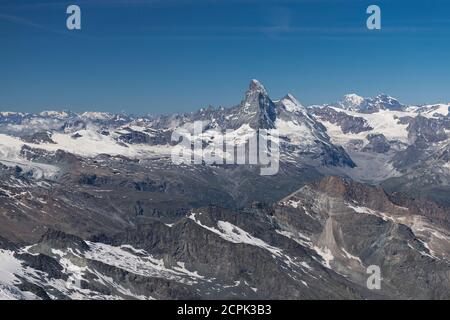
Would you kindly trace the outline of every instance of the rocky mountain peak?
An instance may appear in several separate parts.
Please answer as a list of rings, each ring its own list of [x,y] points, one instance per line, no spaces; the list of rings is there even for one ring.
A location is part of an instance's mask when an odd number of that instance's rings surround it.
[[[379,94],[373,99],[373,103],[379,106],[380,109],[397,110],[401,110],[403,109],[403,105],[396,99],[386,94]]]
[[[255,92],[260,93],[264,95],[267,95],[267,92],[264,86],[258,80],[254,79],[252,79],[249,86],[248,92],[253,93]]]
[[[288,111],[292,112],[299,111],[305,107],[291,94],[289,92],[287,95],[280,100],[280,102],[286,109]]]
[[[388,110],[401,111],[406,107],[396,99],[388,95],[384,94],[380,94],[372,98],[365,98],[353,93],[344,95],[342,99],[338,101],[335,105],[336,107],[341,108],[347,110],[355,111],[363,113],[370,113],[377,112],[381,110]]]
[[[259,102],[260,98],[269,99],[268,93],[264,86],[257,80],[253,79],[250,83],[248,89],[245,94],[244,100],[242,101],[242,105],[245,107],[253,104],[257,104]]]
[[[275,105],[268,95],[267,91],[263,85],[257,80],[253,79],[250,83],[249,88],[246,93],[244,99],[241,103],[238,113],[238,121],[234,124],[238,126],[245,124],[249,124],[253,129],[264,128],[266,129],[274,127],[274,122],[276,118],[276,109]]]

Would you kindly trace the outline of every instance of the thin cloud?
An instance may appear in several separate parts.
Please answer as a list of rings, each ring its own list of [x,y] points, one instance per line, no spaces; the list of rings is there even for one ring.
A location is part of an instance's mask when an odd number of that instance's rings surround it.
[[[2,14],[0,12],[0,19],[3,20],[19,25],[25,26],[44,30],[49,31],[49,28],[48,28],[43,25],[34,22],[28,19],[14,15]]]
[[[68,30],[62,29],[55,29],[51,28],[39,23],[37,23],[30,19],[15,15],[5,14],[0,14],[0,20],[6,21],[17,25],[34,29],[52,33],[57,34],[75,37],[90,37],[88,36],[73,32],[69,32]]]

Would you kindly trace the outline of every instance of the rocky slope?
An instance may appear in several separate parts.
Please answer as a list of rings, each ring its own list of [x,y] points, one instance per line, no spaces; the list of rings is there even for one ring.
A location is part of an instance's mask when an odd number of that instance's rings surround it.
[[[67,299],[191,299],[234,298],[257,299],[446,299],[450,298],[450,218],[441,208],[424,206],[416,200],[387,194],[380,188],[367,186],[337,177],[329,177],[304,187],[273,205],[254,203],[251,207],[237,211],[211,206],[194,209],[170,224],[158,219],[144,219],[121,230],[108,233],[97,232],[84,240],[76,236],[48,229],[40,239],[31,245],[17,246],[6,240],[1,241],[0,260],[3,297],[18,298]],[[366,285],[367,269],[371,264],[381,267],[382,279],[381,290],[369,290]]]

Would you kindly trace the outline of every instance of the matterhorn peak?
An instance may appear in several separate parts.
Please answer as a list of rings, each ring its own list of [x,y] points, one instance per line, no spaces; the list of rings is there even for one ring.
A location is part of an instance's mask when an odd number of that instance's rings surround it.
[[[267,92],[264,86],[258,80],[254,79],[252,79],[249,86],[249,92],[256,92],[260,93],[264,95],[267,95]]]
[[[253,128],[273,128],[276,115],[275,105],[269,97],[265,88],[258,80],[254,79],[250,82],[249,88],[246,93],[243,101],[241,102],[238,121],[236,121],[235,125],[249,124]]]

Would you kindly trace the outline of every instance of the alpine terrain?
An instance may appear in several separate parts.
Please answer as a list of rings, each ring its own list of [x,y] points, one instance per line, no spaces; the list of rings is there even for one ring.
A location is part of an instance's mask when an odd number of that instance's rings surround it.
[[[450,104],[406,105],[385,94],[367,98],[350,93],[332,104],[304,106],[291,93],[275,101],[260,82],[252,80],[241,102],[230,108],[210,107],[186,114],[136,116],[95,112],[46,111],[36,114],[0,111],[0,299],[450,299]],[[173,163],[171,154],[180,146],[172,135],[178,130],[189,133],[189,143],[218,149],[223,133],[235,145],[245,147],[248,138],[260,130],[279,134],[279,170],[274,175],[260,175],[260,164],[204,163]],[[367,285],[370,265],[380,267],[382,285],[374,289]],[[196,121],[202,122],[202,133],[194,131]]]

